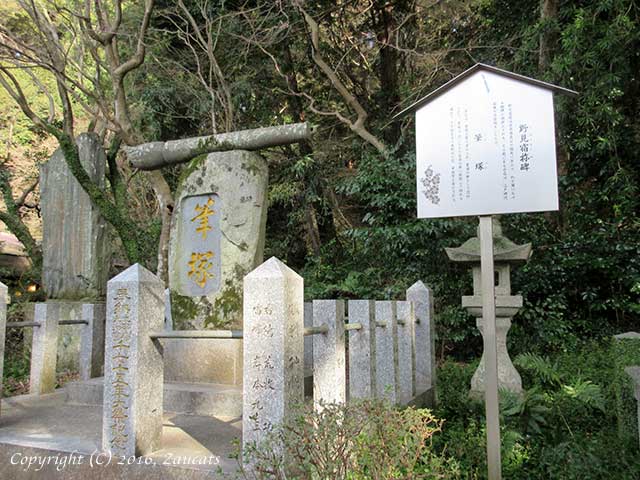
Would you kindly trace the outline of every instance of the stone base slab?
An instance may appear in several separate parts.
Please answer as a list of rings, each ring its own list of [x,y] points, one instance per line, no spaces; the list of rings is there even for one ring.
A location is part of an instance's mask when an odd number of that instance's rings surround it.
[[[40,396],[25,395],[2,400],[2,415],[0,419],[0,478],[15,479],[63,479],[67,480],[106,479],[202,479],[223,478],[222,473],[236,472],[237,462],[228,457],[236,451],[233,442],[241,437],[241,422],[239,418],[223,417],[206,417],[165,413],[164,417],[161,448],[149,456],[139,458],[129,465],[118,465],[119,459],[113,459],[107,464],[105,458],[100,459],[102,465],[97,465],[95,453],[101,446],[102,406],[66,405],[66,392],[61,390],[52,394]],[[48,464],[42,466],[34,464],[29,468],[20,462],[26,462],[31,458],[40,462],[49,460]],[[61,466],[61,461],[66,461],[67,465]]]
[[[242,413],[242,391],[240,386],[214,384],[164,383],[164,397],[163,406],[165,411],[182,414],[208,416],[223,416],[240,417]],[[95,378],[88,381],[69,382],[64,388],[67,393],[67,400],[68,404],[99,406],[103,405],[103,378]]]

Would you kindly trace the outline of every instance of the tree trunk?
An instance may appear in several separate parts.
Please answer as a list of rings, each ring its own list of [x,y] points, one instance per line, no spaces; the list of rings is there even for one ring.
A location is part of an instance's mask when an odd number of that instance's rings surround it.
[[[559,0],[541,0],[540,7],[540,21],[542,30],[540,35],[538,68],[540,73],[544,73],[549,66],[553,57],[554,48],[558,38],[557,28],[554,23],[558,16]]]

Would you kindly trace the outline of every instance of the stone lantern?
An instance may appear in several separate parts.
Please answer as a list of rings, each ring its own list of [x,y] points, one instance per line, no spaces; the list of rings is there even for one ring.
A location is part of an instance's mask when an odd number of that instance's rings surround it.
[[[506,337],[511,325],[511,320],[522,307],[523,303],[522,295],[511,295],[510,273],[511,265],[526,262],[531,256],[531,244],[517,245],[504,236],[498,219],[493,216],[493,230],[495,273],[496,316],[497,355],[498,371],[498,387],[519,394],[523,392],[521,377],[511,361],[507,350]],[[450,260],[454,262],[463,262],[471,265],[473,276],[473,296],[462,296],[462,306],[472,315],[476,318],[476,325],[484,336],[483,329],[481,287],[480,245],[479,236],[471,238],[459,247],[445,249]],[[485,353],[471,381],[471,395],[475,397],[481,397],[485,390]]]

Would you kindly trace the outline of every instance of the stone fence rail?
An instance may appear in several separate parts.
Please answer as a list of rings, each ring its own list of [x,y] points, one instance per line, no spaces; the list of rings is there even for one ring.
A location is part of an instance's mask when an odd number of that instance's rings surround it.
[[[243,445],[262,442],[274,425],[283,422],[304,399],[304,377],[313,376],[313,399],[317,409],[324,403],[343,403],[353,399],[377,398],[401,405],[415,404],[422,405],[435,401],[435,363],[432,292],[420,281],[407,290],[407,299],[402,301],[344,300],[317,300],[305,304],[303,300],[303,278],[273,257],[246,276],[244,282]]]

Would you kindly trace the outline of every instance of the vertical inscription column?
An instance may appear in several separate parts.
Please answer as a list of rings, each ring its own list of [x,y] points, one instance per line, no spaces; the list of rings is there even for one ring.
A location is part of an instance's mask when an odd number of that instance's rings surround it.
[[[313,300],[313,327],[327,326],[327,333],[313,335],[314,391],[314,402],[317,409],[321,402],[328,403],[345,403],[347,399],[346,380],[346,362],[344,316],[344,301],[332,300]]]
[[[160,279],[137,263],[109,281],[107,287],[107,312],[102,448],[115,455],[138,456],[149,454],[159,448],[162,430],[163,400],[163,360],[160,348],[148,335],[153,331],[161,331],[164,323],[164,285]]]
[[[398,390],[399,398],[398,400],[401,405],[407,405],[415,396],[415,367],[414,332],[414,324],[415,320],[414,309],[412,302],[406,301],[397,301],[398,335],[398,379],[399,385]]]
[[[8,287],[0,281],[0,406],[4,387],[3,378],[4,357],[6,333],[7,307],[8,297]]]
[[[57,348],[58,336],[59,305],[53,302],[35,303],[34,321],[39,323],[39,327],[34,327],[32,341],[32,347],[30,377],[30,393],[37,395],[54,392],[56,381]]]
[[[376,390],[375,384],[376,380],[375,367],[375,352],[376,324],[374,314],[374,302],[370,300],[348,300],[348,311],[349,323],[360,323],[363,328],[356,330],[350,330],[348,334],[349,350],[349,399],[363,399],[374,398]]]
[[[435,349],[435,331],[433,318],[433,298],[432,291],[422,281],[418,281],[409,288],[406,293],[407,300],[412,302],[414,306],[416,321],[414,329],[415,333],[416,395],[420,395],[431,390],[431,396],[432,401],[436,402],[436,372]]]
[[[376,398],[387,400],[392,404],[396,404],[398,400],[398,373],[397,350],[397,327],[396,302],[392,301],[375,301],[375,313],[377,329],[376,334]]]
[[[304,396],[303,381],[304,366],[303,337],[303,279],[279,260],[273,257],[245,276],[243,302],[244,321],[243,414],[243,445],[258,444],[265,438],[274,426],[281,423],[288,417],[295,406],[302,404]]]
[[[82,380],[88,380],[91,378],[102,376],[102,371],[104,359],[104,348],[106,312],[106,305],[103,303],[82,304],[82,319],[88,323],[82,327],[80,350],[80,376]]]

